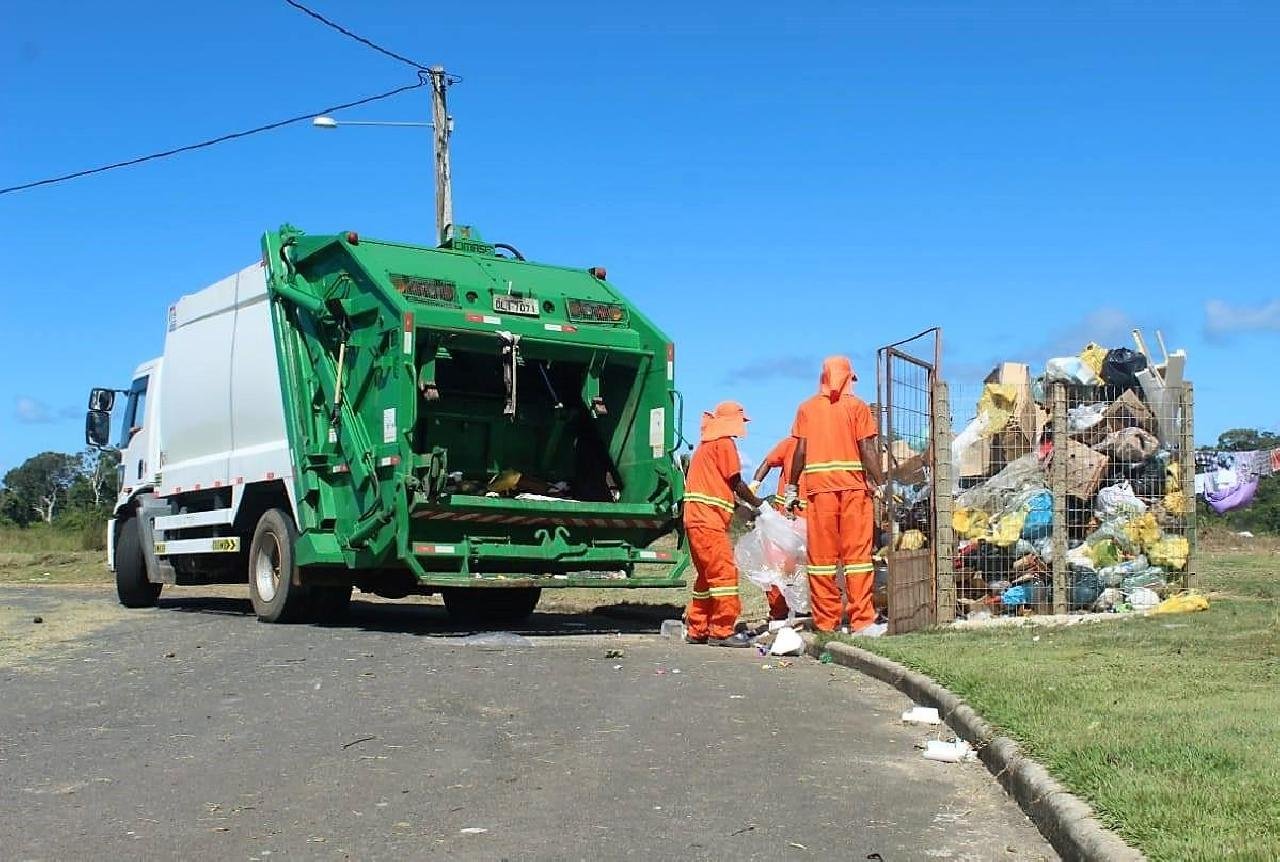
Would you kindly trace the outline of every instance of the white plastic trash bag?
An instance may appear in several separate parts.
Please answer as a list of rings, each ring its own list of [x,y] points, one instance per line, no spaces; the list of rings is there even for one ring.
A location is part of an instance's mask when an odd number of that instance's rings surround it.
[[[1114,485],[1102,488],[1098,492],[1095,510],[1099,517],[1105,519],[1120,516],[1140,516],[1146,513],[1147,505],[1136,496],[1128,480],[1124,480]]]
[[[781,591],[790,609],[796,613],[807,613],[809,609],[806,556],[805,526],[802,519],[791,520],[769,507],[764,507],[757,518],[753,529],[738,540],[734,548],[735,561],[741,573],[763,590],[776,586]]]

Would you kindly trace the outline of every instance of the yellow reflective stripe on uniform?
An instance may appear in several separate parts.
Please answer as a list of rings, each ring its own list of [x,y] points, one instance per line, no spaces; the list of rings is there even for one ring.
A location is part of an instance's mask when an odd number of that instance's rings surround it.
[[[806,570],[810,576],[829,577],[835,576],[838,570],[838,566],[834,565],[825,566],[815,565],[809,565]]]
[[[708,591],[695,591],[691,591],[691,599],[698,600],[709,599],[712,594]]]
[[[708,592],[713,597],[721,596],[738,595],[739,593],[739,587],[735,586],[724,586],[722,587],[711,587]]]
[[[817,462],[810,464],[806,464],[802,472],[807,473],[830,472],[846,471],[857,472],[863,471],[863,463],[860,461],[843,461]]]
[[[850,564],[846,565],[846,572],[853,574],[865,574],[874,572],[874,563],[859,563],[857,564]]]
[[[693,492],[686,492],[683,498],[684,502],[695,502],[723,509],[732,513],[734,509],[732,502],[711,496]]]

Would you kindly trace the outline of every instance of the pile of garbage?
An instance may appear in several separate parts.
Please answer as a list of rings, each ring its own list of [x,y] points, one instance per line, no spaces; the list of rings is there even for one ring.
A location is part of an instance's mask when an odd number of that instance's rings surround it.
[[[806,523],[803,517],[788,518],[769,506],[763,506],[756,520],[753,529],[739,538],[734,548],[735,561],[741,573],[763,590],[776,586],[782,592],[792,616],[809,613],[810,607],[806,559]]]
[[[1137,350],[1088,345],[1076,356],[1049,359],[1043,374],[1033,379],[1028,365],[1003,362],[987,376],[975,418],[954,439],[951,453],[956,476],[952,523],[957,544],[955,559],[960,614],[972,618],[1045,609],[1054,603],[1052,583],[1054,498],[1050,477],[1055,458],[1066,458],[1066,497],[1060,509],[1065,519],[1069,595],[1065,603],[1072,610],[1108,611],[1152,608],[1174,590],[1192,552],[1184,528],[1193,503],[1179,466],[1184,352],[1176,351],[1156,365],[1136,332]],[[1066,396],[1068,439],[1055,441],[1051,426],[1052,392],[1061,383]]]

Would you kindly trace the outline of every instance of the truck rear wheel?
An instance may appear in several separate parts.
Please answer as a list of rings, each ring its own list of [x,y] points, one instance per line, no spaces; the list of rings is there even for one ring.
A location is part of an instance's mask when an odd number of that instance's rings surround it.
[[[282,510],[274,508],[262,514],[254,533],[248,559],[248,579],[250,595],[254,609],[260,621],[271,623],[295,622],[304,618],[310,608],[308,588],[294,583],[294,546],[296,531],[291,518]]]
[[[130,608],[143,608],[156,606],[163,585],[150,582],[146,574],[146,567],[137,518],[131,518],[122,524],[115,554],[116,582],[118,597],[121,604]]]
[[[441,589],[447,611],[453,620],[460,623],[499,623],[510,624],[522,622],[532,614],[540,598],[541,588],[469,588],[454,587]]]

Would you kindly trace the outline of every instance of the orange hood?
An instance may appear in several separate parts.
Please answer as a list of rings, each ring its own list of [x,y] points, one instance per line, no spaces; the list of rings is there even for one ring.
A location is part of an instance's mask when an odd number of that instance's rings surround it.
[[[719,403],[713,411],[702,413],[700,441],[705,443],[724,437],[746,437],[746,424],[749,420],[741,404],[731,401]]]
[[[819,393],[833,402],[846,395],[852,394],[852,385],[858,378],[848,357],[842,356],[832,356],[824,360],[820,381]]]

